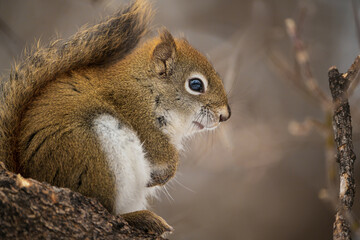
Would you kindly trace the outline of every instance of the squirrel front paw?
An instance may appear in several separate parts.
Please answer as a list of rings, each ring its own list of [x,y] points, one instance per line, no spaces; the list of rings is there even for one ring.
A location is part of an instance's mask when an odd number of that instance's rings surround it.
[[[165,184],[174,176],[175,172],[166,172],[164,171],[160,173],[158,172],[152,172],[151,175],[151,180],[147,185],[147,187],[161,186]]]
[[[144,231],[144,232],[153,234],[161,236],[164,236],[173,232],[173,228],[169,225],[167,223],[164,219],[152,212],[147,210],[140,210],[142,211],[138,211],[124,214],[121,215],[129,224],[131,226]]]

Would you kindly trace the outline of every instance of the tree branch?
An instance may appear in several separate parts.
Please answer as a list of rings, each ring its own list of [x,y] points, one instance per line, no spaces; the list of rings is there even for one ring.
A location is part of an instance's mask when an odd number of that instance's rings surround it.
[[[335,142],[337,151],[337,160],[340,166],[339,172],[340,178],[340,185],[339,198],[340,202],[339,211],[337,212],[333,230],[333,239],[340,240],[351,240],[351,230],[348,216],[351,216],[351,209],[354,201],[355,193],[354,166],[354,162],[356,157],[353,150],[351,118],[347,91],[350,84],[350,79],[354,74],[354,69],[357,71],[359,62],[359,56],[350,68],[347,73],[341,75],[336,67],[331,67],[328,72],[330,89],[334,105],[333,126]]]
[[[0,239],[164,239],[160,237],[146,233],[134,228],[130,227],[126,221],[119,216],[115,216],[109,213],[97,200],[85,197],[80,194],[67,189],[54,187],[46,183],[41,183],[32,179],[25,179],[18,174],[15,174],[6,170],[2,162],[0,162]]]

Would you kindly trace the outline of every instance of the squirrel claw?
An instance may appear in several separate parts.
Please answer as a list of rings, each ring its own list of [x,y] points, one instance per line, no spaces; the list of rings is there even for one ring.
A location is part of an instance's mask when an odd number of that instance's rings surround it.
[[[125,214],[121,215],[129,224],[131,226],[147,233],[154,234],[158,236],[164,237],[172,233],[174,229],[169,225],[167,223],[164,219],[152,212],[147,210],[140,210],[142,211],[138,211]]]

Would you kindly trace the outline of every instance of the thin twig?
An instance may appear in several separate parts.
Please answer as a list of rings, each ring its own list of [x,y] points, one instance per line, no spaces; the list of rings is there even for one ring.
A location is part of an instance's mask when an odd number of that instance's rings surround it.
[[[329,130],[327,126],[327,125],[320,121],[319,120],[308,117],[303,122],[291,121],[288,126],[288,129],[291,134],[297,136],[303,136],[308,135],[311,131],[315,129],[316,130],[320,133],[326,135],[328,134]]]
[[[360,21],[358,11],[358,4],[357,0],[352,0],[352,5],[354,17],[355,24],[356,26],[356,30],[358,38],[358,43],[360,48]]]
[[[350,85],[348,91],[348,96],[352,96],[355,90],[358,85],[360,80],[360,76],[359,72],[360,68],[360,60],[359,56],[358,56],[346,74],[345,78],[346,77],[347,77],[350,83]]]
[[[309,56],[303,42],[299,37],[297,28],[296,24],[294,20],[289,18],[285,20],[287,32],[293,44],[296,56],[296,60],[300,68],[302,73],[304,76],[305,84],[308,90],[312,95],[318,99],[324,109],[328,109],[330,105],[331,101],[325,93],[319,86],[312,73],[310,65]]]
[[[273,70],[276,73],[284,80],[291,83],[297,89],[298,89],[301,94],[308,99],[312,101],[312,103],[318,104],[321,105],[321,103],[319,103],[318,99],[314,94],[310,93],[308,89],[303,82],[302,78],[298,75],[290,65],[284,56],[278,52],[273,50],[269,49],[268,54],[270,66]]]

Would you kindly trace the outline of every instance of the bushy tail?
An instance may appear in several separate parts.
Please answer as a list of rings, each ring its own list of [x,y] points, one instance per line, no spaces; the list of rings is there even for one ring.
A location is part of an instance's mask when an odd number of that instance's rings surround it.
[[[45,48],[36,47],[32,52],[25,54],[20,63],[15,66],[8,79],[4,79],[1,84],[0,109],[0,161],[4,161],[9,170],[16,171],[16,159],[17,145],[16,138],[21,118],[28,104],[39,90],[45,85],[59,75],[73,69],[86,66],[102,64],[113,60],[122,58],[137,46],[139,41],[148,31],[152,15],[151,8],[148,2],[143,0],[137,0],[127,8],[116,13],[99,24],[89,27],[84,27],[77,33],[66,41],[61,40],[57,40],[51,43]]]

